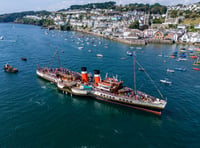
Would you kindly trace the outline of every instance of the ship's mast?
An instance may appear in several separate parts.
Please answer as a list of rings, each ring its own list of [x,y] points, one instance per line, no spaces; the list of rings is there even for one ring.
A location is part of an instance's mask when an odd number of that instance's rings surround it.
[[[54,60],[56,56],[56,54],[58,59],[59,69],[61,67],[60,58],[59,57],[58,50],[56,50],[53,56],[47,65],[47,67],[51,67],[51,65],[52,65]]]
[[[136,63],[135,57],[135,53],[133,54],[134,60],[134,87],[135,95],[137,91],[136,86],[136,79],[135,66],[135,61]]]
[[[47,65],[47,67],[51,67],[52,64],[55,57],[57,53],[57,49],[52,57],[49,61]]]
[[[59,55],[57,50],[58,63],[59,63],[59,69],[61,66]]]

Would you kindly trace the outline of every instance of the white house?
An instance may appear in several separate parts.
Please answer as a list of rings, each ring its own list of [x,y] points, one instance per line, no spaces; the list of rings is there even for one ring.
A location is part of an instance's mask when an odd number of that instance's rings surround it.
[[[194,29],[200,29],[200,24],[196,25],[195,24]]]
[[[146,38],[150,38],[154,37],[155,33],[159,30],[153,29],[147,29],[145,30],[144,31],[144,37]]]
[[[183,42],[189,42],[189,37],[188,33],[186,33],[179,39]]]
[[[186,29],[187,26],[185,25],[181,25],[181,24],[177,26],[177,29]]]

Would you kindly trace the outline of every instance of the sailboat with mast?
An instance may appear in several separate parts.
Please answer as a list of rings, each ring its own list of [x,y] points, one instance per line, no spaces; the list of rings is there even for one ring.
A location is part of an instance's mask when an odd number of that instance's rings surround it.
[[[195,66],[199,66],[200,65],[200,61],[198,56],[197,60],[192,64]]]
[[[197,60],[193,63],[193,66],[197,66],[192,68],[194,69],[192,70],[200,71],[200,66],[199,68],[200,64],[200,61],[198,56]]]

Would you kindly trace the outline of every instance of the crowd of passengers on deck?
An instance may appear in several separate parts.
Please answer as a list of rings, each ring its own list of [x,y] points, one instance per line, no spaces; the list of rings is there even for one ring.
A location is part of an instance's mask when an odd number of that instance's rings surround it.
[[[130,90],[124,93],[118,93],[120,94],[116,93],[112,93],[107,91],[99,90],[97,90],[103,93],[107,93],[106,94],[114,96],[119,97],[119,96],[124,98],[125,99],[130,99],[139,100],[144,102],[148,101],[149,102],[153,102],[157,99],[141,92],[137,91],[137,96],[134,91],[133,92],[131,88]]]
[[[61,72],[59,73],[66,74],[75,74],[80,75],[80,73],[72,71],[67,70],[69,69],[63,68],[48,68],[44,67],[46,68],[38,68],[38,70],[42,70],[43,72],[47,72],[56,73],[54,74]]]

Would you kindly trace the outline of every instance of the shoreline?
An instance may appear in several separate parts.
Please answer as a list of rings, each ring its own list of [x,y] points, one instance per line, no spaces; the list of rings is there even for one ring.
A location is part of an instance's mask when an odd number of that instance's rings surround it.
[[[152,38],[140,39],[132,40],[128,40],[120,38],[109,36],[107,36],[93,32],[88,31],[83,29],[72,29],[68,31],[75,31],[84,33],[89,34],[100,37],[114,41],[125,44],[132,45],[144,46],[148,44],[178,44],[187,45],[200,46],[200,43],[195,43],[179,42],[181,41],[175,42],[171,40],[160,40]],[[56,26],[42,26],[35,24],[29,24],[13,22],[7,22],[10,24],[19,24],[32,25],[41,27],[41,29],[55,30],[66,31],[68,30],[62,30],[58,28],[60,27]]]
[[[119,38],[106,36],[101,34],[96,33],[85,30],[74,29],[70,31],[75,31],[83,33],[89,34],[100,37],[114,41],[130,45],[137,45],[144,46],[148,44],[178,44],[187,45],[200,46],[200,42],[199,44],[197,43],[193,43],[179,42],[181,41],[175,42],[171,40],[160,40],[151,38],[143,39],[131,40],[133,41]]]

